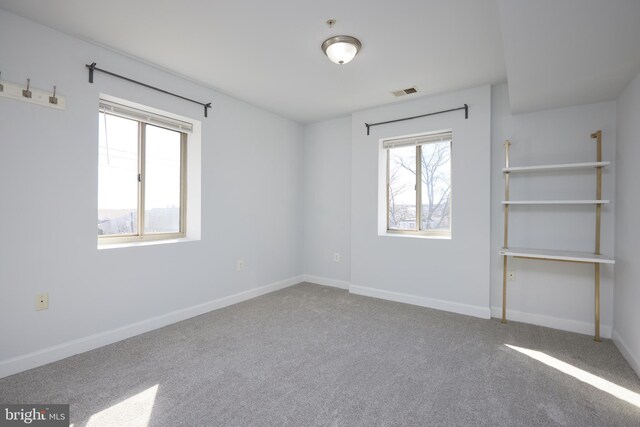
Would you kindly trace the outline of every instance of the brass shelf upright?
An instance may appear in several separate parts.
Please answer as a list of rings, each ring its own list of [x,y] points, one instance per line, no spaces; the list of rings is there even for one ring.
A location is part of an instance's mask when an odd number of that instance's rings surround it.
[[[594,301],[595,325],[595,335],[594,339],[596,342],[600,342],[600,271],[601,268],[600,263],[594,263],[595,289]],[[595,241],[595,254],[600,256],[601,252],[600,248],[601,238],[601,213],[602,205],[597,203],[596,208]],[[600,129],[591,135],[591,139],[596,139],[597,147],[597,161],[602,162],[602,133]],[[602,199],[602,166],[596,168],[596,199]]]
[[[506,316],[507,281],[507,270],[508,258],[505,254],[503,257],[503,295],[502,316],[501,323],[507,323]],[[503,247],[508,249],[508,226],[509,204],[504,204],[504,236]],[[510,158],[509,154],[511,142],[507,139],[504,144],[505,150],[505,169],[510,168]],[[505,187],[505,201],[509,201],[509,179],[510,175],[508,171],[504,173]]]

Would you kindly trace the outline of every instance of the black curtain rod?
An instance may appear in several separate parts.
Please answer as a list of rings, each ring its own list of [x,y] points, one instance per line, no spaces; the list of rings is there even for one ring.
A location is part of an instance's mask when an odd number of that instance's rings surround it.
[[[463,104],[465,105],[462,107],[440,111],[421,115],[404,118],[375,123],[370,124],[365,122],[365,124],[367,131],[367,135],[370,135],[370,128],[376,126],[381,125],[403,121],[424,117],[445,113],[461,110],[465,110],[465,119],[468,119],[468,112],[469,108],[467,104]]]
[[[178,98],[200,105],[204,107],[204,116],[208,118],[208,109],[211,108],[211,102],[207,103],[203,103],[180,95],[143,83],[118,74],[113,73],[107,70],[101,69],[96,66],[96,61],[91,64],[86,64],[86,66],[89,70],[89,83],[93,83],[93,79],[94,71],[98,71],[133,83],[155,90]]]

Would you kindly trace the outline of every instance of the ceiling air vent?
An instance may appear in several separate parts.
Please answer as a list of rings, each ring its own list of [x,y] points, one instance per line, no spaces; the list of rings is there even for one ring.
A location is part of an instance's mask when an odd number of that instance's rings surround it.
[[[398,97],[410,94],[416,93],[419,91],[418,90],[415,86],[413,87],[412,87],[396,91],[393,91],[392,94],[397,97]]]

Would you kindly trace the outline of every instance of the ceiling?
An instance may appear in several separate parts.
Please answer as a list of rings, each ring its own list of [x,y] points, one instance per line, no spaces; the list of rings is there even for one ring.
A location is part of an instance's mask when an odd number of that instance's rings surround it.
[[[640,0],[481,0],[326,0],[321,2],[309,0],[244,1],[216,0],[108,0],[0,0],[1,8],[79,38],[125,53],[281,115],[305,123],[348,114],[354,111],[407,99],[481,85],[508,81],[512,108],[517,112],[615,99],[622,89],[640,70]],[[363,49],[351,63],[341,66],[331,63],[319,48],[326,38],[339,34],[353,35],[362,41]],[[419,94],[396,98],[390,92],[417,85]],[[324,21],[336,18],[335,28],[328,28]]]
[[[605,101],[615,99],[632,79],[640,72],[640,0],[534,0],[502,0],[500,4],[501,25],[503,36],[504,55],[507,68],[510,101],[512,112],[519,113]]]

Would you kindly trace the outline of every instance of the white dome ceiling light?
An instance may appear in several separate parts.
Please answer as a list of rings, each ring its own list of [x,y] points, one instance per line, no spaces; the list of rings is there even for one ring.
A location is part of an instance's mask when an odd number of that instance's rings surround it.
[[[351,61],[361,49],[362,45],[360,41],[353,36],[339,35],[330,38],[324,41],[321,46],[323,51],[332,62],[341,65],[345,64]]]

